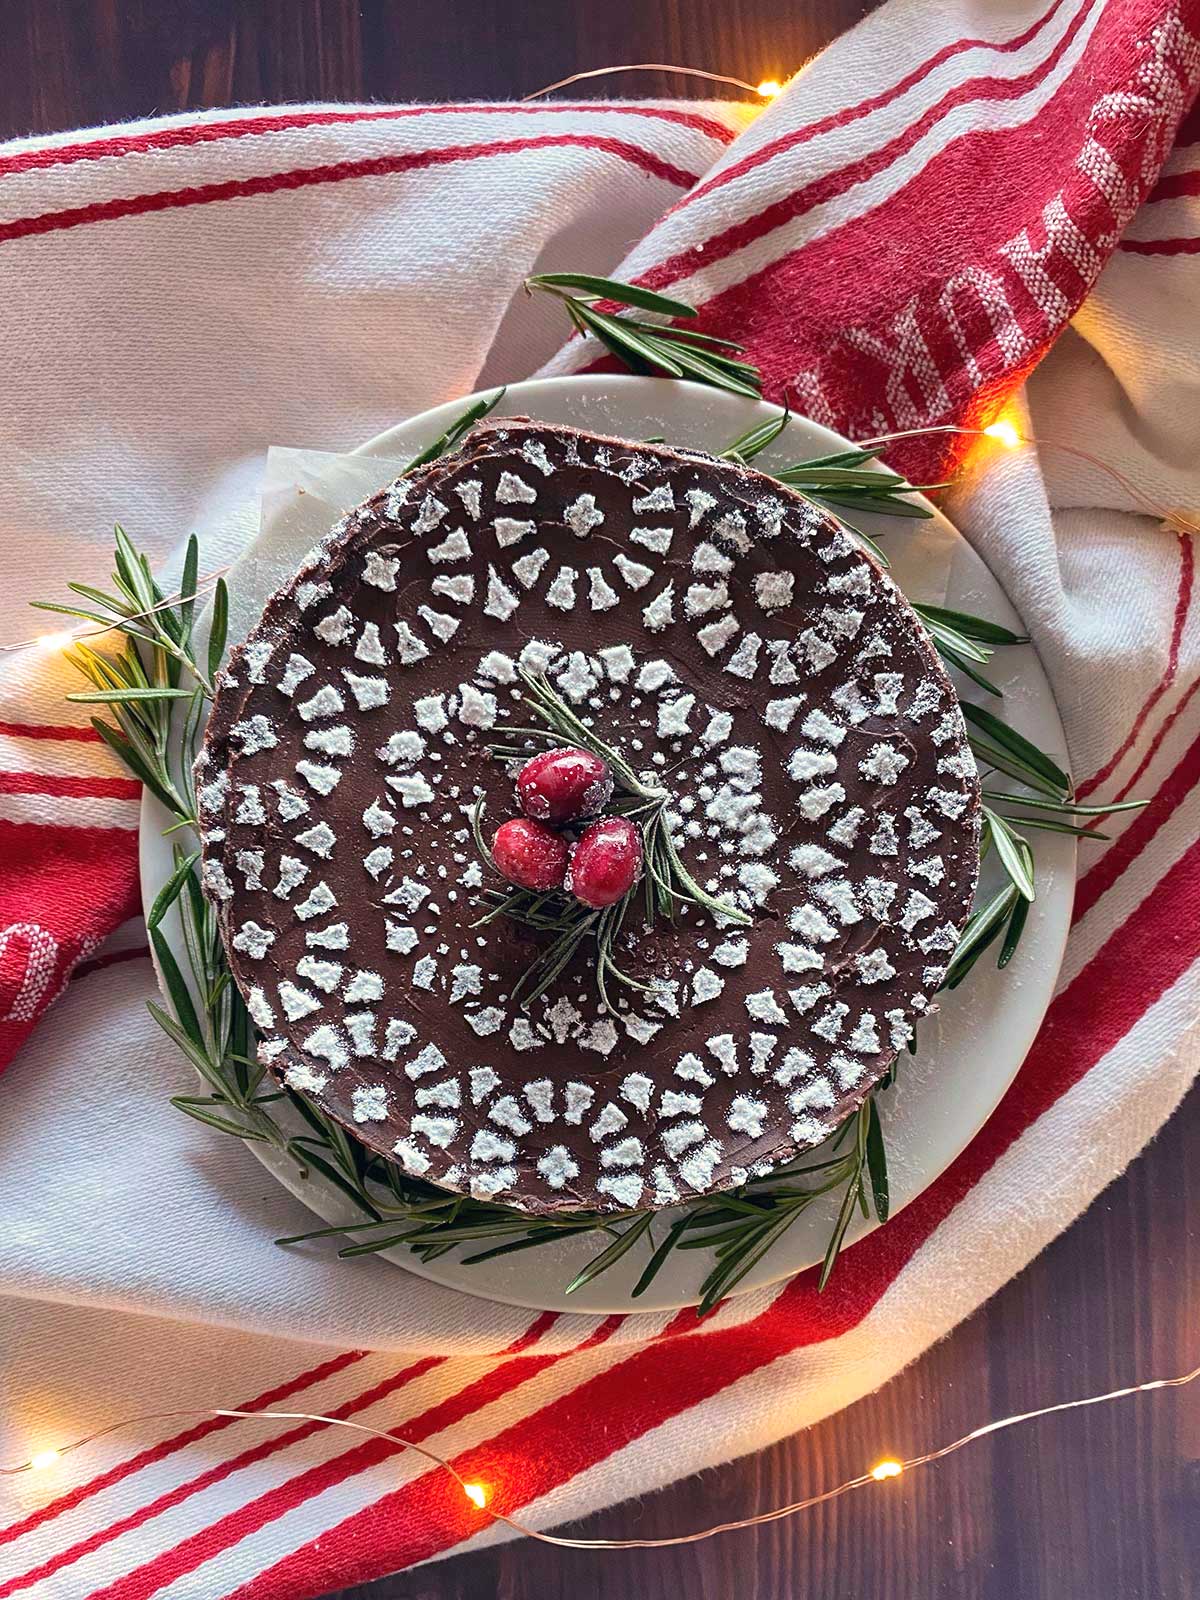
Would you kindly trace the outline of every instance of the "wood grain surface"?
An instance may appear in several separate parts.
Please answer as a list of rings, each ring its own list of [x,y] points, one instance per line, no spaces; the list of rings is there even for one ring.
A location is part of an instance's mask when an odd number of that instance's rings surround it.
[[[669,1552],[567,1553],[522,1541],[344,1592],[337,1600],[1037,1600],[1195,1600],[1200,1594],[1200,1386],[1058,1417],[973,1446],[945,1463],[784,1523]],[[642,60],[683,62],[750,79],[785,76],[870,7],[855,0],[361,0],[0,0],[0,137],[256,100],[514,97],[588,66]],[[767,1451],[604,1513],[570,1530],[590,1537],[664,1536],[765,1509],[856,1473],[887,1452],[909,1453],[957,1435],[988,1418],[1194,1365],[1200,1354],[1200,1086],[1157,1141],[1082,1219],[988,1305],[876,1395]],[[681,93],[681,81],[647,73],[606,79],[599,93]]]
[[[511,98],[523,96],[576,71],[614,63],[646,61],[683,63],[756,82],[788,76],[832,37],[872,9],[869,0],[0,0],[0,138],[198,108],[261,101]],[[655,72],[605,78],[596,93],[650,95],[710,92],[701,84]],[[713,85],[714,95],[738,92]]]

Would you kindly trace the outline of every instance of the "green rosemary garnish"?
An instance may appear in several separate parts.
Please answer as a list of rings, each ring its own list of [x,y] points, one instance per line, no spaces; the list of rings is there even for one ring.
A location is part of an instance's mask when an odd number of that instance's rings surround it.
[[[518,668],[521,680],[526,690],[525,703],[545,726],[541,728],[516,728],[508,731],[519,737],[548,740],[552,743],[568,743],[588,750],[609,764],[618,787],[637,800],[648,803],[663,803],[670,797],[660,786],[645,784],[619,750],[600,737],[559,695],[543,672],[535,675]]]
[[[503,738],[487,745],[489,754],[501,761],[522,761],[531,755],[530,743],[565,744],[585,749],[606,762],[614,778],[614,794],[606,810],[627,817],[640,831],[643,853],[643,876],[618,903],[600,912],[582,905],[563,891],[536,892],[520,889],[486,889],[481,896],[488,908],[473,926],[481,926],[502,916],[537,931],[556,935],[523,972],[512,992],[526,1008],[543,995],[588,940],[595,941],[595,977],[602,1001],[609,1010],[608,980],[648,992],[655,986],[637,981],[618,967],[612,951],[632,902],[644,895],[645,925],[650,927],[657,916],[674,921],[677,906],[695,906],[727,924],[750,925],[752,918],[730,902],[708,892],[695,879],[680,858],[669,824],[670,791],[645,782],[616,747],[604,739],[563,700],[545,675],[518,670],[526,691],[523,702],[544,726],[504,728]],[[483,797],[472,810],[471,825],[476,848],[488,869],[496,867],[482,834]]]
[[[482,897],[488,908],[471,926],[477,928],[504,917],[541,933],[553,933],[556,937],[529,965],[515,983],[510,995],[527,1008],[550,988],[586,941],[595,940],[595,980],[605,1008],[613,1010],[607,988],[609,978],[640,991],[652,991],[653,985],[637,981],[618,966],[612,953],[632,895],[602,910],[586,907],[559,890],[540,892],[517,888],[484,890]],[[495,870],[493,858],[482,836],[483,797],[479,798],[469,818],[477,849],[486,866]]]
[[[184,823],[195,819],[190,763],[180,760],[172,735],[174,702],[187,701],[183,733],[194,742],[205,701],[212,697],[212,681],[225,648],[228,602],[224,580],[218,577],[212,592],[212,628],[204,667],[194,659],[191,646],[199,567],[198,543],[194,535],[188,540],[178,598],[170,605],[153,577],[147,556],[136,551],[121,526],[115,528],[113,594],[78,582],[67,586],[89,603],[85,606],[33,601],[34,608],[80,618],[116,633],[123,643],[115,653],[100,654],[78,638],[65,651],[66,659],[93,685],[93,689],[68,695],[70,702],[110,706],[114,722],[92,717],[91,727],[141,783]]]
[[[636,373],[658,373],[696,381],[756,399],[760,397],[762,381],[758,368],[736,358],[745,348],[735,342],[682,327],[616,315],[598,308],[602,301],[674,318],[692,319],[698,315],[694,307],[643,288],[600,277],[570,272],[533,275],[525,280],[526,292],[545,291],[561,300],[575,329],[583,336],[592,335],[614,356]]]
[[[480,421],[491,413],[500,403],[506,392],[506,386],[502,386],[489,397],[475,402],[463,411],[444,433],[434,440],[407,463],[400,476],[409,476],[415,471],[457,448],[463,437]]]
[[[675,903],[692,904],[735,925],[750,925],[752,918],[731,903],[709,893],[698,884],[678,856],[667,818],[671,797],[667,789],[645,783],[615,747],[599,737],[556,692],[544,675],[521,674],[530,692],[525,701],[547,726],[543,729],[513,730],[517,733],[558,742],[565,740],[589,750],[607,761],[613,773],[615,797],[611,807],[637,823],[642,834],[647,892],[647,921],[655,915],[673,918]]]
[[[871,465],[883,454],[881,447],[859,447],[799,461],[778,468],[761,466],[758,470],[793,489],[797,494],[828,511],[886,567],[889,563],[879,544],[845,515],[847,509],[917,519],[931,518],[933,511],[906,497],[941,488],[946,484],[914,485],[901,474]],[[781,436],[790,421],[791,412],[786,408],[775,417],[750,428],[722,451],[720,458],[748,465]]]
[[[1055,831],[1092,841],[1108,837],[1078,823],[1079,817],[1097,817],[1140,808],[1144,802],[1128,802],[1088,807],[1075,801],[1072,779],[1051,757],[989,710],[962,700],[961,707],[968,724],[968,739],[984,783],[980,846],[981,860],[994,850],[1007,882],[992,898],[970,915],[941,986],[952,990],[967,976],[986,949],[1002,936],[997,966],[1007,967],[1020,942],[1036,891],[1036,868],[1032,850],[1022,830]],[[994,646],[1026,643],[1028,639],[976,616],[918,604],[915,608],[944,659],[998,697],[1002,691],[958,658],[959,644],[947,644],[947,635],[978,650],[973,659],[986,663]],[[987,779],[1000,773],[1033,793],[987,788]]]
[[[976,616],[922,603],[913,603],[913,608],[921,618],[936,648],[944,661],[961,672],[991,695],[999,697],[1002,693],[979,669],[990,661],[996,647],[1029,643],[1028,637]]]

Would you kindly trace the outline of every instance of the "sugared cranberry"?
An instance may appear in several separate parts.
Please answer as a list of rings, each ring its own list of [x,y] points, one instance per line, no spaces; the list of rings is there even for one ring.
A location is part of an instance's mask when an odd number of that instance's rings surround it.
[[[631,822],[621,817],[608,817],[593,823],[583,832],[572,852],[565,886],[582,903],[594,908],[603,908],[620,900],[636,883],[641,873],[643,856],[640,834]]]
[[[568,847],[566,841],[542,824],[526,818],[517,818],[505,822],[497,828],[492,841],[492,856],[497,868],[506,879],[517,886],[534,891],[546,891],[563,885],[568,859]]]
[[[527,816],[554,825],[595,817],[603,810],[612,794],[613,780],[608,764],[594,753],[578,747],[568,747],[544,751],[527,761],[517,776],[516,787],[520,806]]]

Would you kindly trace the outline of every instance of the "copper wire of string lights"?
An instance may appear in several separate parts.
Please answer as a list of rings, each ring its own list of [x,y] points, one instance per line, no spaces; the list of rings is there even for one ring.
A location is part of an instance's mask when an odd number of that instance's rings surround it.
[[[736,77],[697,68],[663,63],[628,63],[608,66],[577,72],[523,97],[520,103],[527,103],[578,82],[623,72],[638,72],[655,71],[674,75],[694,77],[737,87],[764,100],[774,99],[782,90],[782,84],[775,79],[766,79],[755,85]]]
[[[414,1452],[451,1476],[469,1501],[494,1522],[502,1523],[518,1534],[559,1548],[609,1550],[671,1547],[700,1542],[720,1534],[774,1522],[942,1460],[970,1444],[989,1436],[1055,1414],[1101,1405],[1158,1390],[1182,1388],[1200,1379],[1200,1365],[1181,1375],[1144,1381],[1106,1392],[1068,1400],[992,1420],[947,1443],[910,1458],[882,1458],[874,1467],[829,1489],[773,1509],[684,1534],[648,1539],[580,1539],[541,1532],[495,1506],[488,1485],[467,1481],[451,1461],[425,1445],[408,1440],[395,1432],[337,1417],[290,1411],[249,1411],[220,1407],[183,1409],[139,1414],[121,1419],[76,1440],[40,1451],[16,1465],[0,1468],[0,1477],[49,1469],[67,1455],[115,1433],[148,1423],[202,1417],[264,1422],[308,1422],[346,1429],[365,1436],[384,1440]]]
[[[865,448],[933,434],[985,437],[996,441],[1007,449],[1015,449],[1022,444],[1055,450],[1083,461],[1107,474],[1150,514],[1159,518],[1174,532],[1182,534],[1200,534],[1200,516],[1184,508],[1164,508],[1115,466],[1081,447],[1041,436],[1021,432],[1012,420],[1002,417],[984,427],[974,428],[951,424],[935,425],[886,433],[855,442]]]

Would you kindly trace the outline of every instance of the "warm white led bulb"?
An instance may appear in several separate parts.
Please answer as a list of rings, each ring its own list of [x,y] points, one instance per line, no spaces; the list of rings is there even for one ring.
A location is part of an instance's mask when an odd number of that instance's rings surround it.
[[[1021,442],[1021,435],[1013,423],[1006,419],[1001,419],[982,429],[985,436],[996,440],[1009,449],[1016,448]]]

